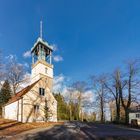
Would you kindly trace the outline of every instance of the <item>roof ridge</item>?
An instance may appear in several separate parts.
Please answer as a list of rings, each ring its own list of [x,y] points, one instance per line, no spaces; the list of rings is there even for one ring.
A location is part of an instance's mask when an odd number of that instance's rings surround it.
[[[35,82],[27,86],[18,92],[13,96],[11,98],[4,106],[5,106],[18,100],[22,98],[22,96],[26,94],[29,90],[33,88],[36,84],[37,83],[41,80],[40,79]]]

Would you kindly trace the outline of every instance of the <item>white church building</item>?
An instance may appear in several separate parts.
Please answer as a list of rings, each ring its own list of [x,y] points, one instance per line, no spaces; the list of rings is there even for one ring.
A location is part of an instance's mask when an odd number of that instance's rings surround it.
[[[31,84],[26,87],[14,95],[4,107],[3,105],[3,117],[7,119],[16,120],[20,122],[27,122],[46,121],[56,122],[57,120],[57,102],[52,93],[53,81],[53,75],[52,54],[53,50],[49,45],[49,44],[42,39],[42,30],[40,36],[41,37],[39,37],[31,50],[32,58],[31,79]],[[46,107],[48,112],[48,116],[47,118],[45,117]]]

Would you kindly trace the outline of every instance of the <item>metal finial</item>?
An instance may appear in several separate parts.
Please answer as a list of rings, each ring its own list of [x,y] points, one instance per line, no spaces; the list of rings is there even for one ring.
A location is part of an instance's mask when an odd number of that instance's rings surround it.
[[[42,40],[42,19],[40,22],[40,37]]]

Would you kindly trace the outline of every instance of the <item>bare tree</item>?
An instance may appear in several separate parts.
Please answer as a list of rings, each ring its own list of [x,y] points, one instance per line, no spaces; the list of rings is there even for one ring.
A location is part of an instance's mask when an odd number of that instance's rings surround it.
[[[76,81],[78,82],[74,82],[72,85],[73,90],[75,93],[74,92],[75,96],[74,94],[75,98],[75,99],[77,103],[77,118],[78,120],[82,120],[83,122],[83,102],[84,96],[83,95],[86,90],[86,86],[87,86],[86,82],[82,81]]]
[[[99,107],[99,109],[100,121],[103,122],[105,121],[105,110],[106,96],[106,92],[105,83],[106,79],[105,75],[102,75],[98,77],[92,76],[91,77],[92,82],[93,86],[93,89],[96,95],[96,102]]]
[[[66,99],[68,103],[69,109],[69,117],[70,121],[73,120],[72,117],[72,112],[73,110],[72,109],[74,101],[74,93],[73,95],[74,92],[72,88],[70,86],[68,89],[67,95],[67,99]]]
[[[7,78],[9,81],[12,87],[13,94],[15,94],[17,90],[20,85],[21,84],[26,81],[24,78],[25,71],[24,70],[23,65],[20,64],[16,62],[15,58],[11,59],[10,59],[9,63],[7,65]]]
[[[90,101],[92,95],[91,94],[87,92],[87,84],[85,82],[81,81],[76,81],[78,82],[75,82],[67,88],[67,92],[65,98],[66,102],[68,103],[69,111],[69,119],[72,120],[75,118],[75,119],[79,120],[83,120],[84,114],[84,110],[87,110],[89,107],[91,110],[91,103],[92,105],[91,99]]]
[[[4,75],[3,70],[2,57],[2,52],[0,50],[0,84],[2,87],[1,83],[1,79],[2,80]]]
[[[122,105],[125,111],[125,123],[128,124],[129,122],[129,110],[133,101],[134,101],[137,96],[139,92],[140,84],[140,82],[138,78],[139,77],[138,74],[138,69],[139,69],[137,64],[139,64],[137,60],[132,61],[128,62],[127,67],[128,65],[127,69],[128,67],[128,73],[127,71],[125,80],[126,84],[124,91],[122,88],[122,81],[120,81],[119,86],[120,84],[119,88],[121,100]]]
[[[120,111],[121,101],[119,89],[120,85],[119,86],[120,82],[120,70],[119,69],[115,70],[115,71],[111,76],[108,81],[104,83],[106,88],[107,89],[110,94],[111,92],[112,100],[115,101],[116,111],[116,116],[115,114],[116,120],[116,122],[119,123],[120,121]],[[122,87],[123,89],[125,85],[125,82]]]

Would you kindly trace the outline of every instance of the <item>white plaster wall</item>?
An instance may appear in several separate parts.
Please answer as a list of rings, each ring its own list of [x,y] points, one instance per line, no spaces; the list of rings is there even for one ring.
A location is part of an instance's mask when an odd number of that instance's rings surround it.
[[[44,111],[45,103],[45,99],[49,100],[48,101],[48,106],[51,111],[53,114],[49,119],[49,121],[53,122],[57,122],[57,102],[54,97],[52,93],[51,93],[49,88],[45,86],[47,85],[45,84],[44,86],[45,79],[41,79],[30,91],[23,96],[23,102],[21,98],[20,100],[10,104],[4,107],[5,116],[3,116],[7,119],[17,120],[17,117],[18,119],[18,121],[27,122],[33,122],[35,118],[33,109],[34,105],[38,104],[40,106],[39,109],[39,114],[36,119],[36,121],[44,121],[45,119]],[[45,89],[45,96],[40,96],[38,92],[39,92],[39,87],[44,87]],[[22,112],[21,105],[23,103],[23,121],[21,117],[22,115],[21,110]],[[18,117],[17,116],[18,104],[19,106],[19,112]]]
[[[32,77],[33,79],[36,75],[41,74],[45,75],[49,77],[53,78],[53,69],[43,64],[40,63],[36,65],[32,70]],[[45,68],[46,69],[47,67],[47,74],[46,72]]]
[[[32,91],[30,91],[23,96],[23,100],[24,108],[23,106],[24,113],[23,113],[24,115],[23,122],[28,122],[26,121],[31,122],[35,120],[33,119],[36,119],[36,121],[44,121],[45,119],[44,109],[45,107],[45,100],[46,98],[48,102],[48,106],[51,111],[53,114],[54,115],[49,118],[49,121],[53,122],[57,122],[57,102],[54,97],[52,93],[50,92],[49,88],[44,85],[45,79],[43,79],[39,81],[31,90]],[[39,106],[39,115],[35,118],[33,108],[34,104],[35,105],[38,104]],[[39,92],[39,88],[40,86],[45,88],[45,96],[40,96],[38,92]]]
[[[21,107],[21,100],[20,98],[17,108],[18,106],[18,120],[16,121],[21,121],[22,120],[21,116],[22,118]],[[18,101],[17,100],[17,102],[18,102]]]
[[[21,100],[14,102],[4,107],[4,117],[5,119],[18,120],[16,119],[19,118],[18,121],[21,121],[21,109],[20,104]],[[17,118],[17,111],[19,112],[19,114],[19,115]],[[18,103],[19,101],[19,111],[18,110]]]
[[[129,113],[129,122],[131,125],[131,120],[133,119],[137,119],[138,123],[139,126],[140,124],[140,118],[136,118],[136,114],[140,114],[140,113]]]
[[[39,74],[36,75],[31,77],[31,83],[33,83],[40,79],[41,77],[41,75]]]
[[[53,101],[54,103],[52,105],[51,109],[53,113],[53,116],[50,117],[48,121],[53,122],[57,122],[57,102]]]

